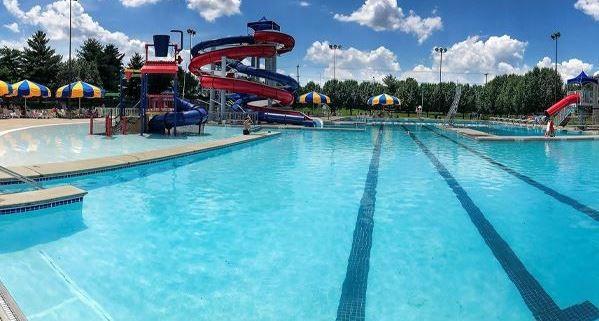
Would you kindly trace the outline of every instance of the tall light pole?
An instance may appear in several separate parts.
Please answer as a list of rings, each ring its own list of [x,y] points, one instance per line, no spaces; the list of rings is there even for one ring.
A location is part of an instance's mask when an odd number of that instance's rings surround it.
[[[439,111],[441,111],[442,107],[442,103],[441,99],[442,95],[442,86],[441,88],[442,80],[442,68],[443,58],[443,54],[447,52],[448,49],[444,47],[436,47],[434,48],[435,52],[440,53],[439,75]]]
[[[556,81],[554,91],[554,100],[557,102],[558,99],[557,94],[559,84],[558,63],[558,40],[561,36],[561,32],[553,32],[555,33],[551,34],[551,39],[555,41],[555,67]]]
[[[191,56],[192,42],[192,38],[196,35],[196,31],[190,28],[188,30],[187,28],[187,33],[189,36],[189,62],[191,62]],[[186,82],[187,74],[184,70],[183,79],[183,88],[182,97],[184,100],[185,96]]]
[[[333,49],[334,70],[334,74],[333,79],[336,79],[336,51],[337,49],[341,50],[342,49],[342,45],[334,44],[330,44],[329,47],[332,51]]]
[[[71,93],[71,88],[70,84],[73,82],[72,61],[72,1],[78,1],[76,0],[69,0],[69,48],[68,69],[68,77],[69,89],[69,93]],[[70,99],[67,99],[67,109],[69,109],[70,105]]]
[[[487,85],[488,81],[488,77],[489,73],[484,73],[485,79],[485,85]]]

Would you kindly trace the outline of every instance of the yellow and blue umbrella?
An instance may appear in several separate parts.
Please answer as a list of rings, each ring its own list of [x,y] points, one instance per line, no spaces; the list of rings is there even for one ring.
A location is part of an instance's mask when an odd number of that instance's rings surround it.
[[[380,95],[374,96],[369,99],[367,103],[374,106],[377,105],[385,106],[394,105],[400,105],[400,101],[397,97],[386,94],[382,94]]]
[[[51,96],[51,92],[47,87],[28,80],[23,80],[12,85],[13,90],[11,96],[15,96],[27,98],[38,97],[47,98]]]
[[[0,96],[3,96],[13,92],[13,88],[12,90],[12,85],[6,82],[0,80]]]
[[[104,90],[96,86],[87,83],[85,82],[79,81],[61,87],[57,89],[56,94],[56,98],[102,98],[105,92]]]
[[[315,104],[329,104],[331,103],[331,99],[327,96],[326,95],[315,92],[310,92],[299,97],[299,103],[302,104],[312,103]]]

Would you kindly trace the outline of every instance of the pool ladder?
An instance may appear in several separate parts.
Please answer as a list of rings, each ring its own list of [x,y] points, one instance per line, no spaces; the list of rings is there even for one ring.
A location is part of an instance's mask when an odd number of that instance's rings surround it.
[[[33,187],[34,189],[39,190],[43,189],[43,186],[38,182],[34,180],[19,174],[5,167],[1,166],[0,167],[0,172],[7,174],[17,180],[21,182],[29,185]]]

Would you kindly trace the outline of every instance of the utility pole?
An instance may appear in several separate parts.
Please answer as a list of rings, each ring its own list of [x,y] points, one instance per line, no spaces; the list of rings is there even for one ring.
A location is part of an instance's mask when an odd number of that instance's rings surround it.
[[[555,32],[551,35],[551,39],[555,41],[555,67],[556,81],[554,91],[554,100],[556,103],[558,99],[557,95],[559,84],[558,62],[558,40],[561,36],[561,32]]]
[[[442,95],[442,85],[441,87],[442,81],[442,68],[443,58],[443,54],[447,52],[448,49],[443,47],[436,47],[434,48],[435,52],[440,53],[440,57],[439,74],[439,103],[438,108],[440,112],[442,109],[442,103],[441,99]]]
[[[334,44],[332,44],[328,46],[330,47],[329,48],[334,51],[333,52],[334,72],[333,79],[336,80],[336,51],[337,49],[341,50],[342,49],[342,45]]]

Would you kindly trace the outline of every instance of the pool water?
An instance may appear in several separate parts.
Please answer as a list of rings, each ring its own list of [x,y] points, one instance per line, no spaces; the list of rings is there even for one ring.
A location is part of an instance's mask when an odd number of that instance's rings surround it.
[[[599,157],[599,145],[591,141],[480,144],[432,126],[371,126],[365,131],[286,131],[274,138],[166,162],[50,183],[69,183],[89,191],[83,203],[25,214],[0,217],[0,277],[30,320],[453,320],[533,320],[554,315],[556,320],[592,320],[599,317],[599,275],[596,271],[599,264],[599,169],[594,163]]]
[[[89,135],[89,124],[81,124],[54,126],[44,126],[9,132],[0,136],[0,165],[5,166],[28,165],[77,160],[124,154],[166,148],[236,136],[240,134],[240,128],[206,126],[204,135],[199,135],[194,132],[184,132],[179,136],[149,135],[142,136],[136,135],[116,135],[110,138],[99,135]],[[197,125],[192,129],[197,131]]]

